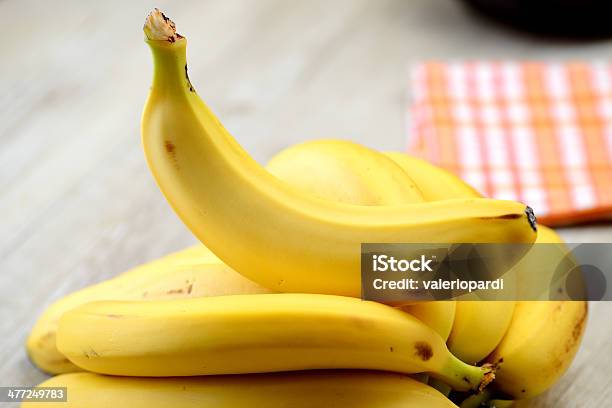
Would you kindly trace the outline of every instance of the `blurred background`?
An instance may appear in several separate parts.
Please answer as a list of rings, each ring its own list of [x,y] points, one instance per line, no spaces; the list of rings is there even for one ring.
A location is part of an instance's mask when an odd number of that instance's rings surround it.
[[[330,137],[349,139],[382,150],[405,150],[407,145],[408,67],[421,60],[486,59],[573,60],[607,59],[612,53],[612,42],[604,31],[572,33],[552,29],[546,35],[532,34],[499,24],[455,0],[358,0],[306,1],[262,0],[89,2],[0,0],[3,34],[0,62],[0,307],[0,385],[34,385],[45,377],[28,362],[22,343],[36,316],[52,301],[73,290],[110,277],[136,265],[190,245],[196,241],[171,210],[149,174],[140,145],[139,121],[152,73],[149,51],[143,41],[142,25],[147,12],[157,6],[177,23],[178,31],[189,38],[190,77],[198,91],[242,145],[262,163],[285,146],[313,138]],[[608,361],[612,347],[611,303],[591,304],[591,316],[583,346],[569,373],[554,389],[528,406],[536,407],[603,407],[612,399],[612,379]],[[560,230],[569,242],[612,242],[612,225],[604,222]]]

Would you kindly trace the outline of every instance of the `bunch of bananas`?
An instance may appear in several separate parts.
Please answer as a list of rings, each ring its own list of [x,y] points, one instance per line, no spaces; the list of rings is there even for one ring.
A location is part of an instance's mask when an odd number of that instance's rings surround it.
[[[464,407],[502,396],[507,399],[529,398],[544,392],[566,371],[580,344],[587,313],[586,302],[522,302],[442,301],[392,306],[360,300],[360,242],[562,242],[553,231],[541,226],[538,235],[530,214],[522,203],[485,199],[457,177],[422,160],[399,153],[381,153],[347,141],[319,140],[291,147],[277,154],[263,169],[232,138],[195,92],[187,76],[186,39],[176,33],[172,22],[157,10],[148,16],[144,29],[155,63],[153,83],[143,116],[142,133],[147,161],[161,189],[182,220],[203,243],[136,268],[106,282],[80,290],[48,307],[28,336],[27,349],[32,361],[47,373],[58,374],[40,386],[68,386],[68,401],[49,406],[92,407],[456,407],[446,395],[452,389],[466,397]],[[528,270],[533,263],[528,253],[517,267]]]

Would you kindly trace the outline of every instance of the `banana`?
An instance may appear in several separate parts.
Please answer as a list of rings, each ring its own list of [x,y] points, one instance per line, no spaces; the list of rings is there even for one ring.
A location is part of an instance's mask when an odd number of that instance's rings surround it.
[[[487,360],[496,364],[498,368],[498,378],[495,388],[516,399],[528,398],[541,394],[556,382],[565,372],[571,363],[579,347],[585,329],[587,316],[587,302],[579,301],[521,301],[517,303],[512,321],[505,337]]]
[[[535,222],[530,208],[515,202],[473,198],[390,206],[360,206],[324,200],[305,193],[283,182],[265,170],[240,147],[195,92],[186,74],[186,39],[176,34],[173,23],[157,11],[150,14],[145,25],[146,40],[152,51],[155,68],[153,82],[142,117],[142,140],[149,167],[162,191],[179,216],[194,234],[229,266],[253,281],[274,291],[346,295],[358,297],[361,293],[360,270],[360,245],[364,242],[431,242],[446,243],[469,242],[533,242],[536,236]]]
[[[125,378],[102,376],[90,373],[75,373],[58,376],[41,383],[40,387],[67,387],[68,402],[39,402],[22,404],[22,408],[170,408],[249,408],[256,407],[279,408],[304,408],[323,407],[346,408],[458,408],[454,404],[430,387],[402,375],[389,373],[360,371],[329,371],[231,376],[176,378]]]
[[[499,379],[496,383],[496,388],[516,399],[529,398],[540,394],[548,389],[565,373],[572,361],[579,347],[585,329],[588,312],[587,302],[577,301],[518,301],[510,325],[505,336],[495,350],[486,360],[499,366]],[[538,258],[529,252],[516,267],[520,269],[519,273],[543,273],[548,283],[551,275],[545,267],[538,269]],[[563,245],[563,240],[551,229],[543,227],[536,243],[551,243]]]
[[[423,196],[411,178],[390,159],[378,152],[361,145],[348,141],[328,139],[305,142],[285,149],[273,157],[266,166],[268,171],[289,184],[317,197],[350,204],[369,205],[399,205],[423,202]]]
[[[495,377],[489,366],[475,367],[461,362],[449,352],[442,338],[433,330],[411,315],[382,304],[341,296],[309,294],[260,294],[256,295],[239,295],[166,301],[136,302],[109,301],[88,303],[65,313],[60,320],[57,336],[57,348],[77,366],[96,373],[131,376],[184,376],[289,371],[326,368],[373,369],[410,374],[424,372],[441,379],[457,390],[480,390]]]
[[[474,364],[486,357],[499,344],[509,325],[512,317],[515,301],[458,301],[456,307],[453,326],[447,342],[449,348],[454,355],[467,363]],[[445,170],[420,159],[401,153],[387,152],[386,155],[397,163],[415,182],[427,201],[447,200],[457,198],[481,197],[478,192],[458,177]]]
[[[77,291],[52,304],[39,318],[27,338],[26,348],[32,362],[44,371],[53,374],[77,371],[80,370],[56,349],[56,332],[59,318],[67,311],[86,303],[98,300],[156,300],[192,297],[230,295],[235,294],[270,293],[268,290],[248,280],[226,266],[204,246],[198,245],[135,268],[113,279]]]

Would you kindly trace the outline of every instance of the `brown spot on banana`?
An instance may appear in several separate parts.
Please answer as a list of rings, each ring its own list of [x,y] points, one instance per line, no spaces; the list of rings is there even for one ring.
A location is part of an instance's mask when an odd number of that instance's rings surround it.
[[[170,159],[173,164],[177,169],[179,168],[178,163],[176,159],[176,145],[172,142],[168,140],[167,139],[164,143],[164,147]]]
[[[170,155],[174,157],[175,151],[175,145],[170,141],[165,141],[165,145],[164,145],[166,150]]]
[[[588,304],[584,301],[584,306],[582,312],[578,318],[577,319],[572,332],[572,338],[576,343],[580,339],[584,330],[584,326],[586,322],[588,311]]]
[[[415,348],[415,353],[421,360],[426,361],[430,360],[433,356],[433,350],[430,344],[426,342],[416,342],[414,346]]]
[[[83,356],[84,354],[85,358],[89,359],[93,357],[99,357],[99,355],[94,349],[90,348],[89,350],[84,350],[83,352]]]

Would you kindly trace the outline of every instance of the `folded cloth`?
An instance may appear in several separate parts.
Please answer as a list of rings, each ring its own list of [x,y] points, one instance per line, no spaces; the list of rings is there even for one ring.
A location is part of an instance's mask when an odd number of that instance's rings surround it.
[[[486,196],[523,202],[531,206],[543,224],[560,225],[610,218],[612,214],[612,63],[509,62],[453,62],[449,63],[427,62],[415,66],[411,73],[410,142],[409,153],[422,157],[457,174]]]

